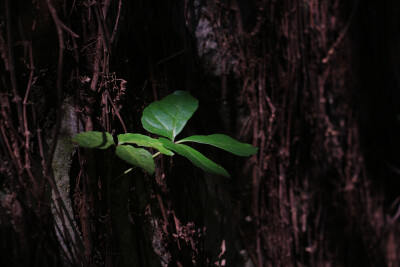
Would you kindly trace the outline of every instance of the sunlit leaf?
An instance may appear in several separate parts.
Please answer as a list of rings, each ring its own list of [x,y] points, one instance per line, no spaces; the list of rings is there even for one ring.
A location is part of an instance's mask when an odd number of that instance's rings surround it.
[[[151,138],[151,137],[140,134],[137,134],[127,133],[125,134],[121,134],[117,136],[119,145],[128,143],[131,144],[135,144],[139,146],[145,147],[149,147],[157,149],[160,153],[171,156],[175,154],[171,151],[165,148],[162,144],[158,139]]]
[[[234,139],[229,136],[221,134],[214,134],[210,135],[196,135],[185,138],[177,142],[178,143],[189,142],[193,142],[212,145],[222,149],[239,156],[249,156],[257,153],[258,149],[249,144],[240,142]]]
[[[165,147],[176,152],[177,153],[187,158],[195,165],[199,167],[208,172],[214,173],[222,175],[226,177],[230,177],[229,173],[222,167],[209,159],[196,150],[186,145],[180,144],[176,144],[167,139],[163,138],[158,138]]]
[[[94,148],[105,149],[112,145],[115,145],[113,138],[110,133],[106,132],[90,131],[86,132],[83,132],[76,135],[71,139],[75,142],[79,145],[79,146],[89,148]]]
[[[116,149],[116,155],[128,163],[139,167],[143,169],[150,174],[153,174],[155,170],[155,166],[154,161],[150,152],[142,148],[136,148],[132,146],[128,145],[119,145]]]
[[[143,127],[148,131],[168,138],[173,141],[178,134],[179,134],[198,107],[198,100],[193,97],[186,91],[175,91],[174,93],[169,95],[163,99],[152,103],[144,109],[142,119],[141,119]]]

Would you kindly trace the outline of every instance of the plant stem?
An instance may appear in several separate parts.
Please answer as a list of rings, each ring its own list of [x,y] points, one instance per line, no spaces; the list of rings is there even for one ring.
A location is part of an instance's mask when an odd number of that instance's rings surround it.
[[[136,166],[128,169],[120,175],[115,178],[117,179],[127,174],[136,168]]]
[[[155,153],[152,157],[153,158],[158,157],[156,156],[160,155],[160,152]]]

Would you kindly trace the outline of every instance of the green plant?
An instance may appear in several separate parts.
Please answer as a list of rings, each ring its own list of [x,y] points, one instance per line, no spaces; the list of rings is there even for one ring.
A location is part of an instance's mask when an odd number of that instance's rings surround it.
[[[258,149],[248,144],[240,142],[226,135],[221,134],[203,135],[196,135],[175,141],[175,137],[179,134],[198,107],[198,100],[190,95],[187,91],[177,91],[172,94],[159,101],[155,101],[145,108],[141,120],[143,127],[150,132],[162,136],[157,139],[140,134],[126,133],[117,135],[118,144],[115,143],[110,133],[93,131],[80,133],[72,138],[80,147],[106,149],[111,146],[116,146],[116,155],[128,163],[141,168],[150,174],[154,174],[155,166],[153,158],[161,153],[168,156],[173,156],[175,152],[187,158],[195,165],[206,171],[229,177],[229,173],[222,167],[209,159],[199,152],[189,146],[181,143],[193,142],[211,145],[239,156],[249,156],[256,153]],[[140,147],[153,148],[160,151],[153,155],[147,150]]]

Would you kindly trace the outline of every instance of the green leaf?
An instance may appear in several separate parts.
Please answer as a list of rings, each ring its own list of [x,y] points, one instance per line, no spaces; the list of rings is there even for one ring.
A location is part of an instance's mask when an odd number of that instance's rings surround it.
[[[172,150],[181,155],[187,158],[195,165],[199,167],[208,172],[214,173],[222,175],[226,177],[230,177],[229,173],[222,167],[209,159],[196,150],[186,145],[180,144],[176,144],[167,139],[163,138],[159,138],[160,142],[167,148]]]
[[[90,131],[86,132],[83,132],[76,135],[71,139],[75,142],[79,145],[79,146],[89,148],[94,148],[105,149],[112,145],[115,145],[113,138],[110,133],[106,132]]]
[[[171,151],[165,148],[162,144],[158,139],[151,138],[151,137],[140,134],[137,134],[127,133],[125,134],[121,134],[117,136],[118,138],[118,143],[119,145],[128,143],[131,144],[135,144],[139,146],[145,147],[149,147],[157,149],[160,153],[171,156],[175,154]]]
[[[229,136],[221,134],[214,134],[210,135],[196,135],[185,138],[177,142],[178,143],[189,142],[193,142],[212,145],[222,149],[239,156],[249,156],[257,153],[258,149],[249,144],[240,142],[234,139]]]
[[[128,163],[139,167],[143,169],[150,174],[153,174],[155,170],[155,166],[154,161],[150,152],[142,148],[136,148],[132,146],[128,145],[119,145],[116,149],[116,155]]]
[[[148,131],[168,138],[173,141],[178,134],[180,133],[187,122],[198,108],[198,100],[193,97],[186,91],[175,91],[174,93],[169,95],[163,99],[152,103],[144,109],[142,119],[141,119],[143,127]]]

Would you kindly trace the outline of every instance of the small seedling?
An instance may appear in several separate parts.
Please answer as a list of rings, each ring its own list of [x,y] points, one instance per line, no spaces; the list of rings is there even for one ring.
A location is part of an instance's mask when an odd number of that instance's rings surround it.
[[[240,142],[224,134],[200,135],[196,135],[175,141],[175,137],[179,134],[198,107],[198,100],[192,96],[186,91],[176,91],[161,100],[152,103],[144,109],[141,121],[144,129],[154,134],[162,136],[157,139],[140,134],[131,133],[121,134],[117,135],[118,144],[115,143],[110,133],[94,131],[84,132],[78,134],[72,138],[80,147],[106,149],[111,146],[116,146],[116,155],[128,163],[141,168],[152,175],[155,171],[154,157],[158,156],[160,153],[169,156],[173,156],[175,152],[187,158],[195,165],[208,172],[230,177],[229,173],[222,167],[206,157],[198,151],[183,143],[194,142],[204,144],[212,145],[239,156],[249,156],[256,153],[258,149],[248,144]],[[160,151],[152,155],[148,150],[139,147],[153,148]]]

